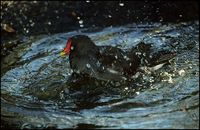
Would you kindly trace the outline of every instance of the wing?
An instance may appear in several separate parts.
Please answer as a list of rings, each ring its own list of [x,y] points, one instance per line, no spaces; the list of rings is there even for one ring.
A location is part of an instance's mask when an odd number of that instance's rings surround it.
[[[101,61],[100,61],[95,57],[91,55],[87,56],[81,56],[81,58],[74,58],[71,64],[74,71],[75,72],[79,74],[85,75],[96,78],[96,79],[108,81],[108,80],[115,81],[125,80],[126,79],[120,72],[111,69],[106,66],[105,67]],[[73,64],[73,62],[76,62],[76,64]]]
[[[140,64],[140,60],[138,56],[131,52],[131,53],[127,51],[124,51],[116,47],[112,47],[104,46],[106,47],[102,46],[100,50],[101,52],[101,56],[104,57],[99,59],[102,61],[103,65],[104,64],[109,68],[112,70],[117,70],[115,71],[123,72],[123,75],[130,76],[131,76],[136,73],[136,71]]]

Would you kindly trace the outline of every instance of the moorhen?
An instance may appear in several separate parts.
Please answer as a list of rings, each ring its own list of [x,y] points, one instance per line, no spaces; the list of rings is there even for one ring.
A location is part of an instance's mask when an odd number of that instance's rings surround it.
[[[166,63],[175,56],[175,54],[171,52],[166,51],[162,51],[155,53],[152,54],[151,49],[151,44],[146,44],[142,42],[137,45],[129,50],[130,51],[125,51],[116,47],[110,46],[96,46],[94,42],[87,36],[83,35],[76,35],[70,38],[69,38],[66,44],[66,46],[60,54],[63,55],[69,55],[70,66],[74,73],[79,74],[106,81],[117,81],[126,80],[126,79],[131,77],[137,72],[139,68],[143,65],[150,67],[157,65],[157,66],[162,65]]]

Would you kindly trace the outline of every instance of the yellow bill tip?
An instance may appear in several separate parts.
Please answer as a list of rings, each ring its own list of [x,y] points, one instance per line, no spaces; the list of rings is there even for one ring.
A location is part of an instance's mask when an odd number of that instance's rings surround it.
[[[66,53],[62,51],[61,53],[60,51],[60,56],[64,56],[65,54]]]

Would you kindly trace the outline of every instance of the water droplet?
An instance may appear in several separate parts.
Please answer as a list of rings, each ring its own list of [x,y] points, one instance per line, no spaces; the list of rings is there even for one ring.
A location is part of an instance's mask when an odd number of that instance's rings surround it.
[[[51,22],[49,20],[48,25],[51,25]]]
[[[87,68],[91,68],[91,66],[88,62],[86,65]]]
[[[41,90],[44,91],[46,89],[43,87],[41,87]]]
[[[123,58],[128,61],[129,60],[131,59],[129,58],[125,55]]]
[[[119,6],[124,6],[124,3],[119,3]]]
[[[83,24],[83,20],[79,20],[79,24]]]
[[[64,99],[64,94],[62,93],[64,92],[60,93],[60,99]]]
[[[85,26],[83,25],[82,23],[80,26],[81,28]]]
[[[173,83],[172,77],[170,75],[168,82],[169,83]]]
[[[143,53],[139,52],[136,52],[136,55],[141,55]]]
[[[141,94],[139,93],[141,92],[136,92],[137,95]]]
[[[32,27],[36,24],[33,22],[29,25]]]
[[[126,77],[122,77],[123,80],[127,80],[127,78]]]
[[[185,75],[185,71],[183,69],[179,71],[178,70],[178,74],[181,76],[184,76]]]

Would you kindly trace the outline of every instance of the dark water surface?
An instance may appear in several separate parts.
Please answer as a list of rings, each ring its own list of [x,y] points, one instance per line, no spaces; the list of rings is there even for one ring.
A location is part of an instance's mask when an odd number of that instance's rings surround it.
[[[183,22],[176,24],[167,24],[163,25],[158,23],[144,24],[132,24],[116,27],[111,27],[95,30],[91,28],[48,36],[44,35],[34,37],[16,47],[14,51],[4,58],[1,64],[1,118],[4,126],[7,125],[19,128],[199,128],[199,22]],[[92,80],[80,85],[75,85],[68,81],[73,71],[69,68],[69,61],[68,57],[59,57],[59,53],[65,45],[67,38],[77,34],[81,34],[88,35],[98,45],[108,45],[117,46],[124,50],[128,49],[142,41],[146,43],[153,43],[153,49],[166,49],[176,51],[177,55],[171,63],[154,72],[141,72],[139,77],[131,81],[131,84],[125,84],[113,83],[112,85]],[[77,88],[72,88],[75,86],[80,86]]]

